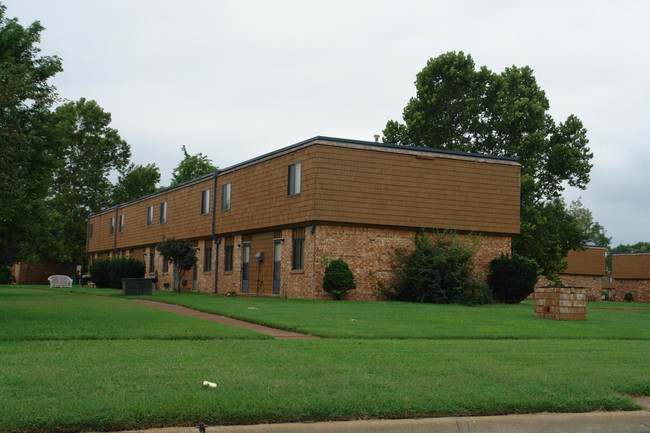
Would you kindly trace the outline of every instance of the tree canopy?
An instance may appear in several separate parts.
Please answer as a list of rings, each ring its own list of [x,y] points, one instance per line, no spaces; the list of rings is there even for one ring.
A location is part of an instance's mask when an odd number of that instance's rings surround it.
[[[530,67],[511,66],[500,73],[494,73],[484,66],[477,69],[471,56],[460,51],[447,53],[428,61],[424,69],[416,77],[416,96],[410,99],[403,111],[403,123],[389,120],[383,132],[385,142],[501,156],[515,157],[522,166],[521,177],[521,234],[513,239],[513,251],[537,261],[542,273],[553,278],[563,267],[563,259],[571,249],[582,249],[588,239],[576,217],[567,210],[560,196],[566,185],[583,189],[589,181],[592,154],[588,146],[587,132],[579,118],[571,114],[564,122],[557,123],[548,112],[550,105],[545,93],[538,85]]]
[[[217,168],[208,157],[200,153],[191,156],[187,151],[186,147],[182,146],[184,157],[177,167],[173,171],[172,175],[171,186],[177,185],[207,174],[214,172]]]
[[[8,264],[29,253],[29,245],[37,241],[47,230],[40,222],[47,216],[44,199],[47,197],[53,171],[57,166],[56,152],[49,139],[46,126],[50,119],[52,106],[58,99],[56,89],[47,81],[62,70],[61,60],[55,56],[39,56],[40,50],[37,46],[43,26],[37,21],[24,28],[15,18],[11,19],[5,17],[6,6],[0,4],[0,237],[0,264]]]
[[[122,171],[118,177],[117,183],[113,190],[113,196],[112,200],[113,204],[118,204],[127,202],[153,193],[157,191],[157,186],[161,177],[160,171],[156,164],[136,165],[132,163],[127,168]]]
[[[86,220],[90,213],[97,212],[111,205],[111,194],[113,187],[109,177],[112,171],[123,169],[127,166],[131,153],[129,144],[121,138],[116,130],[110,127],[111,115],[103,110],[96,101],[83,99],[64,104],[56,108],[50,127],[52,139],[56,146],[60,165],[54,173],[48,203],[53,215],[59,217],[54,241],[63,248],[54,249],[69,253],[58,258],[80,262],[84,261],[85,256]]]
[[[180,291],[178,284],[188,270],[192,269],[198,260],[197,254],[193,247],[191,242],[187,239],[177,240],[172,237],[161,242],[156,246],[156,250],[167,260],[173,265],[175,272],[179,275],[179,279],[174,278],[174,291]]]

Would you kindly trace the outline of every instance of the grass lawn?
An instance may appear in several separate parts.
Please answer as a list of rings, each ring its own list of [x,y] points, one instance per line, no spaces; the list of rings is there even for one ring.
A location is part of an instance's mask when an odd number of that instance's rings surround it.
[[[348,301],[344,302],[215,296],[203,294],[156,292],[151,299],[183,305],[195,309],[224,315],[280,328],[332,338],[397,339],[575,339],[629,339],[650,340],[650,311],[612,311],[600,309],[588,309],[588,321],[576,322],[564,322],[539,319],[533,316],[533,303],[528,301],[518,305],[506,305],[498,304],[476,307],[449,305],[419,304],[400,302]],[[650,310],[650,304],[634,304],[644,306]],[[629,307],[630,303],[620,303]]]
[[[253,320],[338,337],[322,340],[252,340],[249,335],[228,335],[221,325],[191,319],[188,327],[174,315],[135,305],[113,296],[87,296],[0,286],[0,431],[68,431],[147,428],[152,426],[251,423],[278,421],[520,413],[551,411],[631,410],[638,407],[625,394],[650,395],[648,311],[612,311],[589,308],[587,321],[577,327],[572,323],[532,319],[532,304],[512,306],[464,307],[375,302],[326,302],[159,293],[153,299],[165,300]],[[219,383],[215,391],[201,387],[204,379]],[[184,337],[172,339],[174,331]]]
[[[120,299],[109,297],[86,296],[45,291],[27,290],[10,286],[0,286],[0,340],[82,340],[143,339],[147,340],[176,339],[268,338],[260,334],[240,329],[183,316],[173,315]]]

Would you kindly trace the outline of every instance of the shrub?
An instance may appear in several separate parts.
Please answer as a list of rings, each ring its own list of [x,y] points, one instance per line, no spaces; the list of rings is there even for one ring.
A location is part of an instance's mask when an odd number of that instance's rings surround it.
[[[455,232],[435,232],[432,236],[423,231],[416,236],[413,250],[396,249],[394,271],[397,276],[397,283],[394,290],[393,299],[415,302],[474,304],[482,304],[491,302],[491,295],[487,286],[474,280],[474,266],[473,257],[476,252],[479,238],[471,236],[465,241],[461,240]]]
[[[353,273],[346,262],[340,258],[329,262],[324,272],[323,285],[324,290],[331,294],[335,300],[343,299],[347,294],[348,291],[356,288],[356,285]]]
[[[122,278],[140,278],[144,276],[145,272],[145,264],[142,262],[131,257],[119,257],[115,258],[94,261],[90,268],[90,273],[92,281],[99,287],[104,288],[109,288],[122,289]]]
[[[12,272],[10,267],[6,266],[0,266],[0,284],[9,284],[13,282],[13,277]]]
[[[509,256],[503,254],[501,257],[494,259],[490,262],[490,272],[487,280],[496,301],[509,304],[514,304],[519,303],[532,293],[538,278],[537,272],[538,266],[534,260],[515,254]]]
[[[624,295],[624,300],[628,302],[632,302],[634,299],[634,297],[632,293],[628,292]]]

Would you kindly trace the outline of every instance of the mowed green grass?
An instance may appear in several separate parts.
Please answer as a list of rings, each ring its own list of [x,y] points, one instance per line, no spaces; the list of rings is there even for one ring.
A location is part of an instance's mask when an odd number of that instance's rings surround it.
[[[170,314],[131,302],[127,300],[110,297],[89,296],[16,288],[9,286],[0,286],[0,340],[53,340],[118,339],[205,339],[236,338],[268,338],[260,334],[240,329],[183,316]]]
[[[622,329],[647,326],[650,312],[590,310],[582,332],[593,337],[564,337],[573,324],[535,319],[540,325],[508,339],[500,335],[507,326],[521,326],[532,313],[532,305],[472,307],[438,306],[401,303],[323,302],[196,295],[155,294],[154,299],[202,305],[252,320],[279,323],[294,321],[322,333],[329,332],[345,337],[320,340],[253,340],[238,336],[205,338],[196,318],[183,339],[137,336],[114,339],[114,335],[130,335],[133,320],[147,311],[156,313],[140,323],[153,321],[172,335],[175,316],[115,298],[39,291],[0,286],[0,334],[44,335],[42,330],[29,332],[18,328],[38,329],[38,319],[53,326],[82,309],[88,312],[82,322],[59,326],[58,339],[11,338],[0,342],[0,431],[65,431],[138,429],[156,426],[251,423],[337,419],[380,418],[606,410],[630,410],[638,408],[627,395],[650,395],[650,342],[637,331],[631,338]],[[105,324],[113,313],[117,317],[105,339],[79,339],[74,328]],[[32,319],[14,317],[3,326],[8,304],[31,313]],[[443,331],[456,315],[459,332]],[[219,384],[214,391],[201,386],[205,379]],[[58,308],[62,314],[52,316],[45,304]],[[137,307],[132,311],[120,311],[122,304]],[[439,316],[444,321],[423,320]],[[400,329],[395,339],[391,327]],[[366,320],[364,327],[350,328]],[[380,320],[370,321],[376,314]]]
[[[539,319],[534,316],[534,307],[532,301],[516,305],[496,304],[472,307],[453,305],[420,304],[400,302],[352,301],[324,301],[214,296],[202,294],[156,292],[151,299],[177,304],[204,311],[224,315],[271,326],[330,338],[399,339],[627,339],[650,340],[650,304],[631,304],[645,306],[649,311],[612,311],[601,309],[588,309],[588,321],[566,322]]]

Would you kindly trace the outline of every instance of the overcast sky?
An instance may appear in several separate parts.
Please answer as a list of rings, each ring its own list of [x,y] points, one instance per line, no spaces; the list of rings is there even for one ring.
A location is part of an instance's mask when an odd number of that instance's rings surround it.
[[[64,69],[52,82],[66,100],[93,99],[113,116],[112,126],[131,144],[135,164],[155,163],[161,169],[163,186],[169,183],[173,169],[182,159],[181,145],[186,145],[190,154],[202,153],[222,168],[318,135],[373,141],[373,134],[380,134],[388,120],[402,120],[401,111],[415,91],[413,81],[428,59],[449,51],[463,51],[496,73],[511,65],[530,66],[550,101],[552,114],[558,123],[573,113],[585,123],[594,157],[590,183],[586,190],[567,191],[567,201],[580,197],[612,238],[612,246],[650,240],[650,78],[650,2],[646,1],[366,1],[75,0],[0,0],[7,8],[7,17],[17,17],[24,26],[38,19],[45,27],[41,42],[42,54],[61,56]]]

